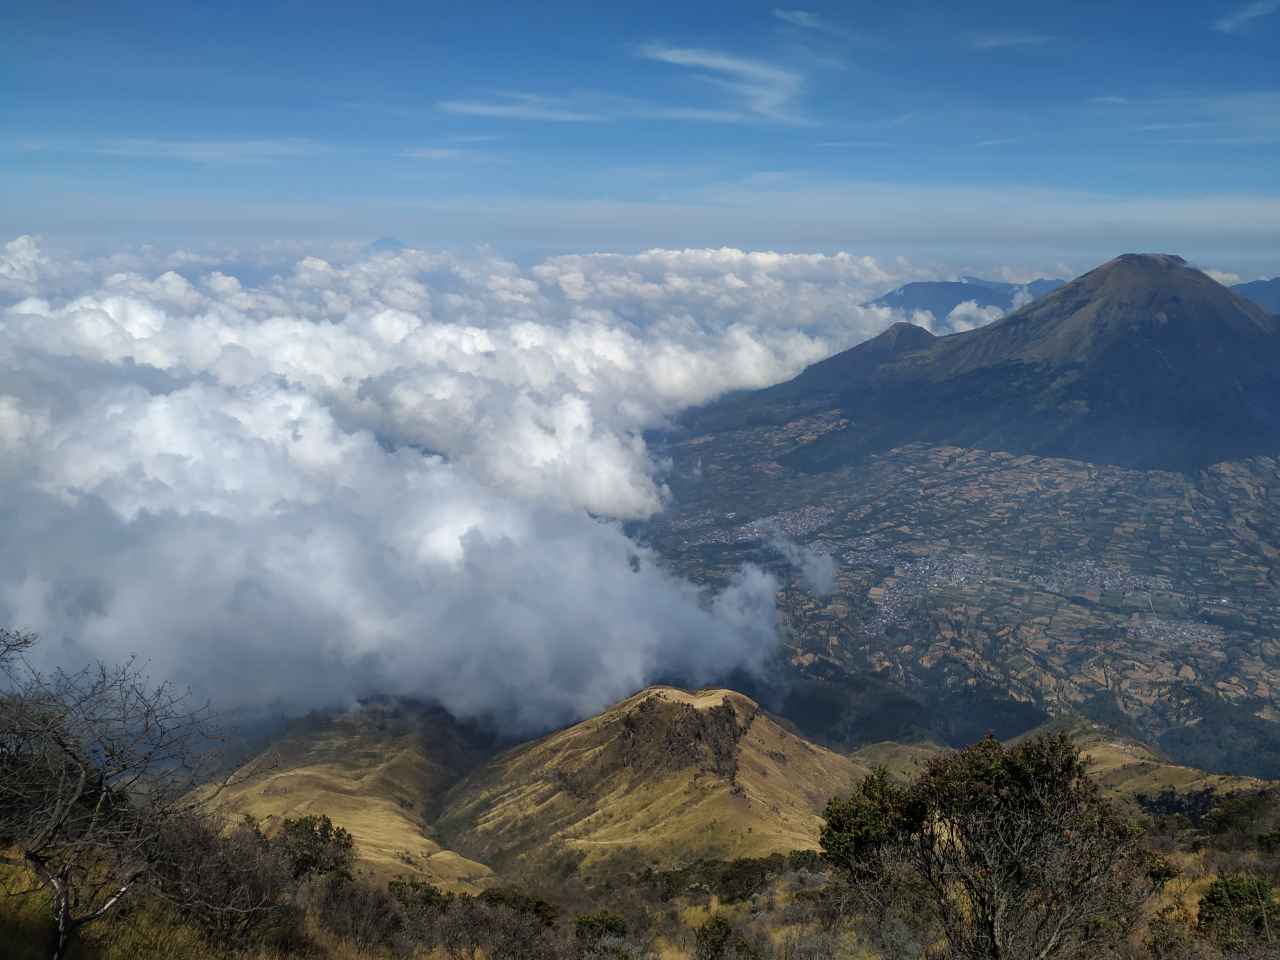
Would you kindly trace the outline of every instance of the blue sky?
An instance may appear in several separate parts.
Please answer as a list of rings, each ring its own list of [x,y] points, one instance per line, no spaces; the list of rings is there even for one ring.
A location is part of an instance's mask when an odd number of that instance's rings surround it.
[[[1006,260],[1107,257],[1131,248],[1169,250],[1250,276],[1280,272],[1280,0],[1183,2],[698,4],[307,2],[90,4],[5,4],[0,22],[0,228],[5,235],[42,234],[67,245],[347,240],[388,235],[431,249],[490,244],[517,257],[576,251],[702,246]]]

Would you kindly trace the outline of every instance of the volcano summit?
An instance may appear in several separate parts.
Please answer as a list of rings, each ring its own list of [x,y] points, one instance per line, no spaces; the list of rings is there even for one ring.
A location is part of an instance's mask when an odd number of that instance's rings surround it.
[[[758,423],[780,423],[823,409],[838,409],[848,422],[778,462],[811,474],[841,467],[862,456],[910,443],[926,443],[1056,457],[1140,469],[1188,470],[1280,448],[1280,318],[1172,255],[1126,253],[987,326],[940,338],[907,323],[898,323],[874,339],[814,365],[789,382],[706,409],[695,418],[699,431]]]

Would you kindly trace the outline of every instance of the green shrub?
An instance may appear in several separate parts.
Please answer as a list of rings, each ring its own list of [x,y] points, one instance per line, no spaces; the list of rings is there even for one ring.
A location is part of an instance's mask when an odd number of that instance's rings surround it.
[[[1263,942],[1276,915],[1270,882],[1261,878],[1240,874],[1213,881],[1200,901],[1198,910],[1197,929],[1201,935],[1212,939],[1220,948],[1230,951],[1242,951]]]
[[[724,954],[733,931],[733,923],[722,916],[716,915],[711,917],[703,924],[695,929],[695,945],[693,953],[693,960],[719,960]]]
[[[406,879],[395,879],[388,884],[388,892],[412,917],[426,910],[443,912],[456,897],[453,893],[443,891],[432,885],[411,877]]]
[[[728,902],[735,902],[748,899],[753,895],[763,890],[769,881],[785,870],[787,861],[781,854],[776,854],[766,858],[738,858],[731,861],[710,861],[701,872],[701,876],[721,898]]]
[[[484,890],[477,899],[488,904],[500,904],[520,913],[530,914],[536,917],[547,927],[555,927],[561,907],[557,904],[512,888],[498,887]]]
[[[1173,813],[1160,815],[1154,819],[1148,832],[1159,835],[1174,835],[1188,832],[1196,828],[1191,820],[1181,813]]]
[[[604,936],[625,937],[627,930],[627,924],[625,918],[621,915],[602,910],[597,912],[580,915],[573,920],[574,934],[581,939],[597,939]]]
[[[727,951],[737,960],[761,960],[764,954],[760,946],[743,936],[737,936]]]
[[[349,875],[355,859],[354,838],[344,828],[334,825],[327,816],[309,815],[296,820],[284,819],[279,831],[269,843],[286,859],[295,880],[304,880],[310,877],[334,874],[345,877]]]
[[[665,902],[674,898],[685,892],[691,882],[691,872],[687,867],[661,871],[654,871],[649,867],[639,877],[640,885],[653,889],[658,898]]]
[[[1155,796],[1137,792],[1134,797],[1142,809],[1149,815],[1158,820],[1166,816],[1180,816],[1187,820],[1193,827],[1199,827],[1203,820],[1221,799],[1213,786],[1190,790],[1180,795],[1172,785],[1167,785]]]
[[[1275,804],[1258,794],[1242,796],[1235,796],[1224,800],[1214,807],[1204,819],[1203,825],[1206,831],[1213,834],[1221,834],[1231,831],[1255,833],[1264,825],[1270,826],[1275,819]]]
[[[791,869],[797,871],[803,869],[811,873],[817,872],[822,869],[822,860],[820,852],[815,849],[792,850],[787,856],[787,862]]]
[[[1017,959],[1100,955],[1128,934],[1162,873],[1139,833],[1087,775],[1077,746],[1066,736],[1043,736],[1006,748],[992,735],[962,750],[933,758],[906,789],[893,784],[882,767],[866,777],[848,800],[833,799],[826,808],[820,838],[825,860],[843,874],[858,896],[889,903],[911,889],[922,895],[910,914],[931,917],[953,955]],[[871,912],[877,924],[897,919],[878,907]]]

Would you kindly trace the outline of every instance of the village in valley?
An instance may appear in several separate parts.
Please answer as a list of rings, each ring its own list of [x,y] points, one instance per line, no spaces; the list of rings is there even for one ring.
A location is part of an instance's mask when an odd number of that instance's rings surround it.
[[[1193,690],[1212,691],[1263,719],[1280,722],[1280,597],[1272,573],[1280,524],[1280,464],[1265,457],[1216,465],[1194,477],[1179,473],[1129,470],[1064,460],[919,445],[895,449],[841,470],[807,475],[779,466],[777,457],[846,422],[838,411],[785,424],[671,442],[662,451],[672,459],[673,509],[638,530],[681,573],[707,585],[723,584],[744,563],[766,564],[780,577],[792,665],[812,671],[867,673],[914,690],[982,687],[1061,715],[1102,695],[1151,733],[1198,721],[1202,700]],[[780,535],[837,559],[836,588],[816,597],[769,539]]]

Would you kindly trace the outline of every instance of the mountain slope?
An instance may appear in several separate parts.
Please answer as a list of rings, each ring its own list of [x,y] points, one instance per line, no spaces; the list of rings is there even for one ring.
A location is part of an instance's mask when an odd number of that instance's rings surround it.
[[[1250,777],[1211,773],[1172,761],[1157,748],[1116,730],[1105,724],[1095,723],[1080,715],[1064,715],[1008,741],[1012,744],[1042,734],[1067,733],[1088,760],[1087,773],[1100,784],[1109,797],[1136,813],[1143,812],[1140,797],[1154,798],[1164,791],[1171,791],[1177,796],[1210,791],[1225,796],[1238,792],[1255,791],[1265,786],[1265,781]]]
[[[1260,305],[1273,312],[1280,312],[1280,276],[1268,280],[1262,279],[1234,285],[1231,289]]]
[[[434,805],[459,778],[487,757],[484,740],[442,711],[390,703],[351,712],[316,714],[288,722],[277,734],[265,758],[275,758],[274,767],[227,792],[226,799],[235,815],[249,815],[271,834],[282,819],[324,814],[356,839],[359,870],[381,881],[404,873],[454,891],[472,892],[496,882],[490,869],[440,847],[428,823]]]
[[[801,416],[837,409],[848,422],[778,459],[780,464],[812,473],[838,468],[868,454],[916,442],[1049,456],[1135,468],[1184,470],[1280,448],[1280,318],[1170,255],[1128,253],[984,327],[942,338],[900,323],[873,340],[814,365],[789,382],[693,413],[688,420],[700,433],[756,423],[783,423]]]
[[[1040,735],[1067,734],[1086,758],[1088,775],[1099,782],[1108,797],[1136,813],[1142,813],[1141,796],[1154,797],[1169,789],[1177,796],[1208,791],[1223,795],[1260,789],[1266,782],[1252,777],[1210,773],[1172,760],[1157,748],[1107,724],[1095,722],[1077,714],[1065,714],[1003,742],[1009,746]],[[884,765],[897,782],[906,783],[918,776],[933,757],[951,750],[935,743],[904,744],[888,741],[862,748],[851,756],[870,767]]]
[[[746,696],[715,687],[691,693],[674,687],[653,687],[578,725],[502,753],[466,777],[443,800],[444,814],[436,825],[440,837],[465,856],[488,863],[505,875],[534,874],[551,868],[592,878],[614,870],[673,865],[701,857],[755,856],[817,846],[820,812],[831,795],[846,795],[867,771],[863,766],[787,733]]]
[[[333,715],[317,714],[287,723],[272,748],[279,761],[274,769],[230,792],[232,812],[250,815],[271,834],[284,817],[326,815],[357,838],[359,873],[379,883],[406,874],[457,892],[473,892],[513,880],[543,880],[556,875],[592,885],[620,871],[667,868],[706,858],[730,858],[816,848],[824,803],[832,796],[848,796],[871,767],[884,763],[899,782],[915,777],[931,757],[948,749],[932,742],[874,744],[845,757],[807,742],[747,697],[719,687],[692,692],[662,685],[645,690],[591,719],[485,760],[483,740],[442,712],[393,706]],[[1257,790],[1261,780],[1211,774],[1172,762],[1157,749],[1078,715],[1063,715],[1008,742],[1043,733],[1068,733],[1090,758],[1089,772],[1117,802],[1141,813],[1140,795]]]

